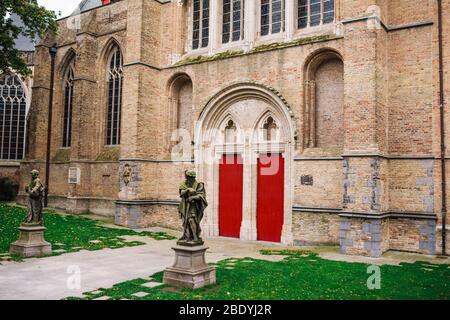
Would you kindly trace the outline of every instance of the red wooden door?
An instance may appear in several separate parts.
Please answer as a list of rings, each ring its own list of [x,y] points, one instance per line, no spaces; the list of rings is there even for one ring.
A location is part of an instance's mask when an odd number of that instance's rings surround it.
[[[242,204],[243,200],[242,196],[243,192],[243,166],[242,157],[239,155],[224,155],[220,162],[219,171],[219,236],[239,238],[242,219]]]
[[[281,242],[281,235],[284,218],[284,159],[281,154],[261,154],[258,160],[257,197],[257,232],[258,240],[276,242]]]

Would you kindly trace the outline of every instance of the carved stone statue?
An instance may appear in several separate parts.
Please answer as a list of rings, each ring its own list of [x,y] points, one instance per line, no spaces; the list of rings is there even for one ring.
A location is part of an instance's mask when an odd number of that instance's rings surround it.
[[[201,232],[200,223],[204,215],[204,211],[208,204],[206,198],[204,183],[196,181],[196,172],[188,169],[185,173],[186,180],[181,185],[179,189],[181,200],[179,207],[179,213],[183,223],[183,234],[177,243],[178,245],[187,246],[194,246],[203,245],[203,241],[201,237]]]
[[[44,194],[44,187],[39,178],[39,170],[31,170],[31,181],[29,185],[24,189],[28,195],[28,214],[26,220],[26,224],[30,224],[43,225],[43,206],[42,202]]]

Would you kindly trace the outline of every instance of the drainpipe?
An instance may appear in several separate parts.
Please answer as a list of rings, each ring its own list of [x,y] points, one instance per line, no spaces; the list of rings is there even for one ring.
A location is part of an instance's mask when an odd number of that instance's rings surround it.
[[[442,7],[442,0],[438,0],[438,35],[439,57],[439,87],[440,95],[439,93],[440,113],[440,128],[441,150],[441,171],[442,169],[441,177],[442,199],[442,255],[446,255],[446,217],[447,213],[446,196],[446,174],[445,153],[446,149],[445,144],[445,132],[444,127],[445,123],[444,118],[444,107],[445,103],[444,90],[443,57],[443,30]]]
[[[45,179],[45,184],[44,203],[44,207],[48,207],[48,193],[49,189],[50,163],[51,145],[52,123],[53,96],[54,86],[54,78],[55,60],[57,49],[54,45],[49,50],[51,58],[51,62],[50,85],[49,101],[48,110],[48,117],[47,140],[46,164]]]

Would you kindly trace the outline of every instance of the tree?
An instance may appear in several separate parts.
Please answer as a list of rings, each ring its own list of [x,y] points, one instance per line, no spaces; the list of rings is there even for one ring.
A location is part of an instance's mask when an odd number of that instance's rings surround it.
[[[15,48],[15,42],[18,37],[22,35],[36,41],[38,36],[50,32],[56,32],[57,28],[56,16],[54,12],[46,9],[38,4],[36,0],[0,0],[0,12],[3,18],[0,21],[0,73],[9,73],[13,70],[17,73],[26,76],[30,75],[31,71],[22,57],[20,51]],[[18,26],[14,24],[11,18],[11,14],[15,14],[19,16],[23,22],[23,26]]]

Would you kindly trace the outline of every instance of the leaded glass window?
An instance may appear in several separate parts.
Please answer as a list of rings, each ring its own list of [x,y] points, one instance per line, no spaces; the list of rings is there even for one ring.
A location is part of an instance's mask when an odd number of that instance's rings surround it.
[[[298,0],[298,28],[301,29],[317,26],[334,22],[335,6],[335,0]]]
[[[227,43],[231,41],[238,41],[242,39],[244,18],[244,0],[223,0],[223,12],[222,35],[222,43]]]
[[[23,85],[17,76],[13,75],[5,75],[0,78],[0,160],[18,160],[23,159],[24,153],[25,132],[26,112],[26,98]]]
[[[69,66],[66,73],[64,80],[64,100],[63,133],[63,147],[70,147],[71,145],[72,118],[73,90],[74,74],[73,67]]]
[[[115,48],[112,54],[109,62],[108,79],[108,111],[107,120],[106,145],[120,145],[121,116],[122,94],[123,70],[123,61],[121,52],[119,48]]]
[[[261,25],[260,34],[263,36],[271,34],[275,34],[284,31],[285,27],[285,0],[261,0],[261,13],[260,17],[261,21]]]
[[[208,46],[209,42],[209,23],[210,5],[209,0],[193,0],[193,16],[192,25],[193,29],[192,38],[192,49],[197,49],[201,47],[203,48]]]

